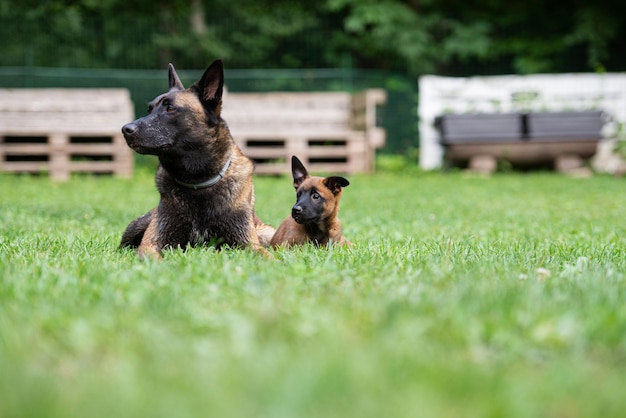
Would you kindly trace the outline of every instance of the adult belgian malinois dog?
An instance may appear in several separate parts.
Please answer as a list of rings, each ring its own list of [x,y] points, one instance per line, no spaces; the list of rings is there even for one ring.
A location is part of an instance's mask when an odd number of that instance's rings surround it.
[[[296,191],[297,200],[291,211],[291,215],[284,220],[278,228],[271,240],[271,245],[275,247],[283,245],[289,246],[294,245],[302,245],[310,242],[317,246],[324,246],[332,242],[341,245],[351,245],[342,234],[342,227],[338,217],[339,204],[343,188],[349,185],[349,181],[343,177],[333,176],[324,178],[310,176],[303,164],[296,156],[292,156],[292,167],[293,185]]]
[[[129,224],[121,239],[120,247],[136,247],[139,256],[161,259],[162,249],[206,244],[215,246],[248,247],[266,253],[262,246],[268,245],[275,229],[260,221],[254,212],[253,164],[236,145],[221,114],[224,79],[222,61],[216,60],[207,69],[199,81],[189,88],[185,89],[173,66],[169,64],[169,91],[156,97],[149,105],[147,115],[123,126],[122,131],[128,145],[137,153],[157,155],[160,163],[156,173],[156,185],[161,197],[158,206]]]

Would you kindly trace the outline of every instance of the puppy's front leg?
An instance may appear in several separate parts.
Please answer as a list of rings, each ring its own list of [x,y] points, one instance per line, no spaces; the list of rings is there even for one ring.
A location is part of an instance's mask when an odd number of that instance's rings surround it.
[[[337,219],[329,228],[329,236],[330,240],[340,246],[352,246],[351,242],[344,237],[342,233],[342,228],[340,223]]]
[[[342,234],[337,241],[335,241],[337,245],[342,246],[352,246],[352,242],[348,241]]]

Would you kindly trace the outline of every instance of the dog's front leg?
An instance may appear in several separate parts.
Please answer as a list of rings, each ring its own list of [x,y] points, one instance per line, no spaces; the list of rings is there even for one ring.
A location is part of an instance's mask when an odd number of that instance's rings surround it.
[[[342,233],[341,223],[337,222],[331,226],[329,230],[329,236],[331,241],[340,246],[352,246],[351,242],[344,237]]]
[[[256,230],[253,228],[251,231],[251,235],[250,240],[246,246],[248,248],[260,254],[265,258],[269,260],[273,260],[273,257],[261,243],[258,235]]]
[[[137,250],[137,255],[142,259],[148,259],[161,260],[162,258],[161,252],[163,245],[159,238],[157,216],[153,216],[144,234],[140,245]]]
[[[343,236],[340,236],[338,240],[334,241],[337,245],[342,246],[352,246],[352,243],[348,240],[342,235]]]
[[[151,221],[153,216],[156,209],[154,209],[142,216],[134,220],[129,224],[124,232],[119,246],[120,248],[129,247],[138,247],[141,243],[144,233]]]

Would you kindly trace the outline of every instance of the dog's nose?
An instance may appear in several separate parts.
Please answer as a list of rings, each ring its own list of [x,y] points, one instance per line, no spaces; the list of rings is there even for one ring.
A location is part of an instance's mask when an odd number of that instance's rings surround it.
[[[292,215],[298,215],[302,213],[303,211],[302,207],[298,205],[297,205],[292,208]]]
[[[134,123],[128,123],[122,127],[122,133],[125,135],[132,135],[136,132],[137,128],[137,125]]]

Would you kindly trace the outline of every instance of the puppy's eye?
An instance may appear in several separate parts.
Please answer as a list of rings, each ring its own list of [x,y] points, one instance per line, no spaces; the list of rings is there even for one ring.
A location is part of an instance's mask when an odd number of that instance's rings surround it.
[[[147,112],[148,114],[152,112],[153,108],[154,108],[153,105],[149,105],[147,109]]]
[[[314,200],[316,200],[320,199],[321,195],[320,197],[319,193],[315,192],[311,194],[311,198]]]

